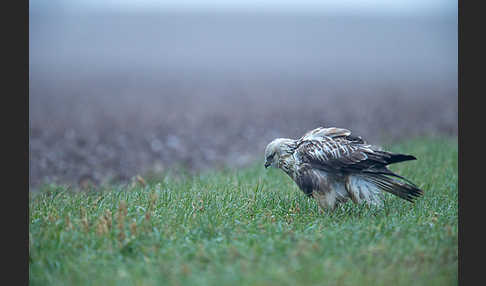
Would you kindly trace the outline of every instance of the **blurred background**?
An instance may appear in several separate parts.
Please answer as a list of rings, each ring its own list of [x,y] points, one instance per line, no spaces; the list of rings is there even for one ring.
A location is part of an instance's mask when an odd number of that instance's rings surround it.
[[[264,146],[275,137],[296,138],[318,126],[347,128],[375,144],[386,144],[417,136],[457,136],[457,62],[457,1],[445,0],[346,1],[289,0],[233,1],[211,0],[161,1],[139,0],[30,0],[29,17],[29,169],[30,190],[46,182],[77,184],[87,180],[100,184],[107,182],[128,182],[134,175],[163,171],[177,165],[196,171],[224,167],[240,167],[262,159]]]

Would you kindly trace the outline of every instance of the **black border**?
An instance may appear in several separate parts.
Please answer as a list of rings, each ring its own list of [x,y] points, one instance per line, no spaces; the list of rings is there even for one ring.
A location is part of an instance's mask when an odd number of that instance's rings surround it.
[[[474,183],[474,178],[482,179],[484,167],[474,167],[476,163],[480,164],[485,160],[481,157],[483,142],[481,135],[485,121],[481,118],[484,114],[484,104],[480,102],[474,105],[470,99],[483,97],[484,88],[480,85],[484,67],[478,64],[480,55],[485,51],[483,42],[484,38],[483,27],[480,22],[484,17],[482,14],[483,10],[479,7],[474,7],[470,4],[479,2],[463,1],[458,0],[458,146],[459,150],[458,157],[459,170],[458,191],[459,212],[458,219],[458,281],[460,285],[472,285],[481,284],[484,279],[484,259],[482,251],[485,247],[478,247],[484,245],[484,236],[479,234],[483,233],[484,223],[484,200],[479,196],[484,196],[484,186]],[[469,9],[464,7],[464,3],[468,4]],[[467,136],[475,138],[469,140]],[[465,69],[466,65],[470,69]],[[479,123],[479,127],[474,126]],[[468,151],[471,155],[467,156]]]
[[[3,147],[4,153],[8,159],[3,161],[3,181],[7,183],[3,190],[4,197],[2,211],[4,225],[2,233],[4,253],[3,257],[4,263],[3,273],[8,274],[2,278],[3,284],[22,285],[29,285],[29,141],[29,44],[29,0],[12,2],[18,5],[12,10],[8,6],[3,10],[7,20],[4,24],[3,57],[6,61],[2,83],[7,86],[3,90],[4,108],[7,112],[2,115],[5,127],[1,142],[8,146]]]
[[[11,2],[19,5],[12,10],[8,6],[3,9],[5,15],[10,17],[4,17],[3,26],[4,35],[2,43],[4,63],[2,66],[4,70],[2,83],[5,87],[2,94],[4,101],[3,123],[4,127],[2,134],[3,153],[7,159],[2,161],[3,165],[2,181],[6,183],[2,189],[3,197],[2,212],[1,216],[4,224],[2,233],[3,247],[4,251],[2,257],[4,261],[3,273],[8,274],[2,278],[3,284],[24,285],[29,285],[29,214],[28,210],[29,202],[29,179],[28,175],[29,169],[29,112],[28,91],[29,51],[28,47],[29,33],[29,1],[23,1]]]

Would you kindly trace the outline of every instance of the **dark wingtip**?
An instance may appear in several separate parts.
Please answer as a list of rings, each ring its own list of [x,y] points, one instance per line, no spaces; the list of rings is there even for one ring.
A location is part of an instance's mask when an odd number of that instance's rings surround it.
[[[389,159],[387,163],[390,164],[395,163],[412,160],[417,160],[417,158],[416,157],[412,155],[398,154],[393,154],[391,158]]]

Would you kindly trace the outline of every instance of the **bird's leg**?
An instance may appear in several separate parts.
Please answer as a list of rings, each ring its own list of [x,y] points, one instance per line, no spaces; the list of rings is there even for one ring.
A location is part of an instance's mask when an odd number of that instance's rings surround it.
[[[332,211],[335,209],[336,205],[336,197],[334,192],[324,192],[317,190],[312,192],[313,197],[316,199],[321,210],[325,212],[328,211]]]

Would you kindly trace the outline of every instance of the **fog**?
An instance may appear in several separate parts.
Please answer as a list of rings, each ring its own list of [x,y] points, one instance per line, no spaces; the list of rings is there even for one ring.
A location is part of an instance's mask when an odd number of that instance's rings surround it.
[[[457,2],[445,1],[325,1],[305,1],[299,6],[290,1],[245,2],[236,0],[231,6],[222,1],[167,1],[163,6],[151,1],[83,1],[31,1],[29,23],[29,71],[30,173],[31,185],[49,181],[74,182],[86,175],[99,182],[114,177],[125,180],[136,174],[155,169],[163,170],[179,163],[196,170],[223,165],[238,166],[250,163],[259,158],[266,142],[276,136],[295,137],[312,128],[331,125],[347,128],[377,143],[427,134],[457,135]]]
[[[300,13],[199,13],[194,12],[162,13],[124,13],[94,13],[51,15],[35,15],[30,18],[30,47],[29,51],[31,75],[44,72],[93,74],[124,70],[177,73],[208,72],[231,73],[247,76],[275,75],[310,76],[338,79],[349,76],[369,80],[377,79],[384,80],[406,79],[449,80],[457,77],[457,22],[450,18],[397,17],[335,16]]]

